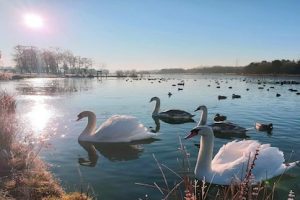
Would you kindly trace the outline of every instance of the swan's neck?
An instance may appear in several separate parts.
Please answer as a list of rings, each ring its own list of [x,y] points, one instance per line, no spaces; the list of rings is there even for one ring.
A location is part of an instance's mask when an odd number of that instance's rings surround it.
[[[152,115],[157,115],[159,111],[160,107],[160,100],[158,99],[156,99],[156,104],[153,112]]]
[[[206,175],[212,172],[211,165],[212,158],[213,152],[214,138],[213,133],[209,135],[202,136],[200,140],[200,147],[198,155],[198,157],[195,169],[195,173],[197,178],[201,179]]]
[[[202,112],[200,116],[200,120],[199,121],[198,126],[201,126],[206,125],[207,121],[207,108],[206,107],[202,107],[200,111],[202,110]]]
[[[94,113],[90,112],[88,115],[88,123],[86,127],[81,134],[82,135],[93,135],[95,133],[96,123],[96,115]]]

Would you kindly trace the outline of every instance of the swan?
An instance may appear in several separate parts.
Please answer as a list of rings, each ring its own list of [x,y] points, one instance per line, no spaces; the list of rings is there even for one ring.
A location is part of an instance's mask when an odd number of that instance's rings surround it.
[[[236,136],[245,137],[247,129],[245,129],[245,128],[230,122],[226,121],[222,121],[220,122],[216,122],[212,124],[208,125],[212,127],[214,133],[219,134],[231,135]],[[198,125],[205,125],[207,120],[207,107],[205,106],[200,106],[194,111],[202,111]]]
[[[196,115],[193,115],[185,111],[181,110],[174,109],[162,112],[159,112],[160,108],[160,99],[158,97],[155,97],[151,98],[150,102],[155,101],[156,101],[155,109],[154,110],[152,114],[152,116],[156,116],[160,118],[166,118],[179,119],[191,119],[191,118]]]
[[[184,138],[187,139],[197,135],[201,135],[200,142],[200,147],[194,172],[196,178],[200,180],[205,179],[205,181],[215,184],[222,185],[229,185],[233,183],[241,183],[247,174],[246,170],[249,166],[247,165],[255,164],[254,168],[250,171],[254,178],[252,184],[257,183],[262,181],[279,175],[299,164],[299,160],[291,163],[284,163],[284,156],[282,151],[275,147],[271,147],[270,144],[261,144],[257,141],[253,140],[233,141],[222,146],[212,160],[214,141],[214,137],[212,128],[204,124],[199,124],[193,129],[192,129],[189,135]]]
[[[106,120],[96,131],[96,116],[93,112],[89,111],[82,111],[78,116],[77,122],[83,118],[88,117],[88,123],[86,127],[83,131],[78,138],[79,141],[96,142],[108,142],[112,143],[117,142],[130,142],[140,140],[148,139],[156,136],[156,134],[149,132],[146,127],[138,121],[136,117],[124,115],[115,115]]]

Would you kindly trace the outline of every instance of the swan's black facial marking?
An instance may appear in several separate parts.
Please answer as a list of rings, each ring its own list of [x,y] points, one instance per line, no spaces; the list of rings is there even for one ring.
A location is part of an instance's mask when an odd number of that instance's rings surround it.
[[[193,137],[199,134],[200,128],[195,128],[191,130],[189,135],[186,136],[185,139],[188,139]]]
[[[78,116],[77,114],[78,119],[75,121],[78,121],[82,119],[83,117],[81,112]]]
[[[198,107],[196,107],[198,108],[194,110],[194,112],[198,111],[202,109],[203,109],[204,106],[203,105]]]
[[[149,102],[155,101],[157,98],[158,97],[152,97]]]

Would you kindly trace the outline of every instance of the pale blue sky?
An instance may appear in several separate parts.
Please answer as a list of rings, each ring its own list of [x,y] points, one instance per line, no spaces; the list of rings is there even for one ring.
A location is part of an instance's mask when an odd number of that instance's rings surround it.
[[[10,63],[13,47],[18,44],[25,45],[32,45],[43,48],[52,46],[56,46],[72,50],[75,54],[93,58],[98,64],[105,63],[108,69],[113,70],[125,68],[142,70],[147,69],[178,67],[188,68],[200,66],[225,65],[235,66],[237,60],[239,65],[245,65],[253,61],[269,60],[281,58],[290,59],[300,59],[300,1],[296,0],[214,0],[197,1],[192,0],[66,0],[0,0],[0,49],[3,55],[2,66]],[[45,27],[40,30],[31,30],[23,25],[23,15],[29,12],[40,14],[45,20]]]

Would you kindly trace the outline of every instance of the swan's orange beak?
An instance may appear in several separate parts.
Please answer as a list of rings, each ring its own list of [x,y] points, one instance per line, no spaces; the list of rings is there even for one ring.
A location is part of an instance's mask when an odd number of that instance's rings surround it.
[[[198,135],[199,129],[195,129],[191,130],[190,134],[185,137],[185,139],[188,139],[193,137],[197,135]]]

